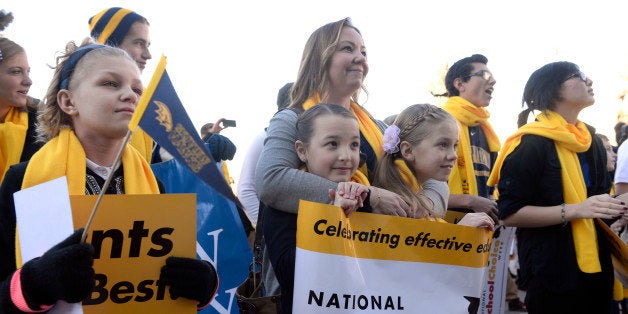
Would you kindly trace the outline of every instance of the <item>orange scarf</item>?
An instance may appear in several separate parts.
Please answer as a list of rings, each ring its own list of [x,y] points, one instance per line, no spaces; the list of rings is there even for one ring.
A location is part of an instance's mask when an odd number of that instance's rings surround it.
[[[404,182],[410,187],[413,193],[417,194],[421,192],[422,188],[413,172],[409,168],[406,163],[403,159],[395,159],[394,162],[395,165]]]
[[[129,141],[130,145],[137,149],[140,154],[146,161],[150,163],[152,158],[153,141],[151,137],[144,131],[139,127],[133,132],[133,133]]]
[[[591,144],[592,138],[585,124],[579,121],[574,125],[570,124],[560,115],[552,111],[546,111],[537,116],[537,121],[529,123],[523,126],[514,134],[507,139],[502,150],[499,155],[488,181],[488,186],[493,186],[498,183],[501,168],[505,159],[519,144],[523,135],[530,134],[542,136],[554,140],[561,167],[561,176],[563,187],[563,196],[566,204],[577,204],[587,199],[587,190],[577,153],[587,152]],[[571,225],[578,265],[583,272],[590,273],[601,272],[597,243],[597,237],[593,219],[576,219],[571,221]]]
[[[73,130],[65,128],[54,138],[47,143],[36,153],[32,157],[25,172],[22,189],[26,188],[64,176],[68,178],[68,188],[70,195],[84,195],[85,191],[86,169],[86,156],[83,148]],[[147,161],[134,149],[128,144],[122,155],[122,163],[124,171],[125,194],[160,194],[156,179]]]
[[[15,107],[11,107],[6,115],[5,122],[0,124],[0,181],[1,183],[6,172],[11,165],[19,163],[22,153],[26,137],[28,126],[28,112],[20,110]]]
[[[28,164],[21,188],[23,189],[55,179],[63,176],[67,176],[69,195],[84,195],[85,191],[86,171],[86,156],[83,147],[73,131],[67,127],[60,131],[59,135],[47,142],[38,152],[33,155]],[[160,194],[157,181],[147,161],[136,150],[127,144],[122,156],[122,166],[123,164],[125,194]],[[19,236],[16,229],[16,263],[20,268],[22,264],[19,242]]]
[[[484,108],[476,106],[463,98],[458,96],[454,96],[449,98],[443,108],[453,116],[457,121],[460,131],[460,138],[457,153],[458,158],[457,165],[459,166],[453,168],[448,183],[450,188],[451,194],[465,194],[478,195],[477,185],[472,156],[469,132],[467,127],[480,125],[485,135],[491,153],[500,151],[500,143],[497,135],[488,120],[490,113]],[[462,185],[465,180],[467,185]]]

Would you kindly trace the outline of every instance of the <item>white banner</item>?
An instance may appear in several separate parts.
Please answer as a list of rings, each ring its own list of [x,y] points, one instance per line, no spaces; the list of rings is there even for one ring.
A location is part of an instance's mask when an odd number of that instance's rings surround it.
[[[500,226],[495,230],[493,239],[489,254],[488,267],[484,281],[485,283],[480,304],[480,308],[479,313],[483,314],[498,313],[504,313],[506,309],[506,283],[509,272],[508,266],[509,262],[510,251],[516,228]]]
[[[430,221],[364,213],[354,213],[347,219],[339,207],[311,202],[301,201],[298,218],[296,263],[293,308],[293,313],[349,313],[358,311],[369,313],[405,312],[410,313],[468,313],[469,298],[480,298],[485,275],[492,232],[488,230]]]

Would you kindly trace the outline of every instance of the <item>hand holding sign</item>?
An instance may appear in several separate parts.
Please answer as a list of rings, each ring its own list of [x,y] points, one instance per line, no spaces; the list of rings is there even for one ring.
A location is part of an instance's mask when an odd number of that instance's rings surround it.
[[[160,275],[160,280],[170,287],[170,296],[174,299],[181,297],[196,300],[201,307],[208,304],[211,300],[216,292],[218,285],[218,278],[215,269],[212,264],[206,261],[191,258],[173,257],[169,257],[166,261],[166,265],[162,267]]]
[[[49,250],[40,257],[34,259],[23,265],[20,278],[23,292],[27,300],[31,300],[37,303],[34,308],[44,305],[50,305],[59,300],[67,301],[72,303],[79,302],[88,297],[95,285],[93,261],[94,248],[89,244],[80,242],[83,230],[79,229],[70,236]]]

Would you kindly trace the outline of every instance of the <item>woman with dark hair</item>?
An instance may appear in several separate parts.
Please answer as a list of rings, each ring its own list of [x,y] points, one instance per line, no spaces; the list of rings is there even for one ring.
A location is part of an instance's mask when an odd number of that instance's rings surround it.
[[[568,62],[554,62],[541,67],[531,75],[524,89],[523,101],[528,107],[519,116],[520,129],[505,142],[489,180],[489,185],[497,185],[499,192],[498,206],[500,218],[505,225],[517,227],[518,248],[523,284],[527,289],[525,302],[530,313],[607,313],[611,311],[614,279],[609,245],[594,222],[594,218],[610,219],[627,214],[625,204],[607,194],[610,187],[607,180],[606,158],[604,146],[592,127],[578,120],[579,111],[594,104],[592,82],[575,64]],[[525,123],[531,110],[540,110],[534,122]]]

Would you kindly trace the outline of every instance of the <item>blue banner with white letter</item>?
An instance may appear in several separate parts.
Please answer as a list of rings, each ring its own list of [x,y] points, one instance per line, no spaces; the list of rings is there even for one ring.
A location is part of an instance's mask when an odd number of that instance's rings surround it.
[[[235,296],[236,289],[247,278],[249,265],[252,260],[252,253],[236,208],[235,204],[217,192],[175,159],[169,161],[151,165],[156,176],[165,186],[167,193],[197,193],[197,254],[199,258],[210,261],[216,268],[220,281],[217,294],[208,307],[199,313],[239,313]],[[211,165],[216,168],[216,163]],[[221,177],[216,179],[225,180]]]

